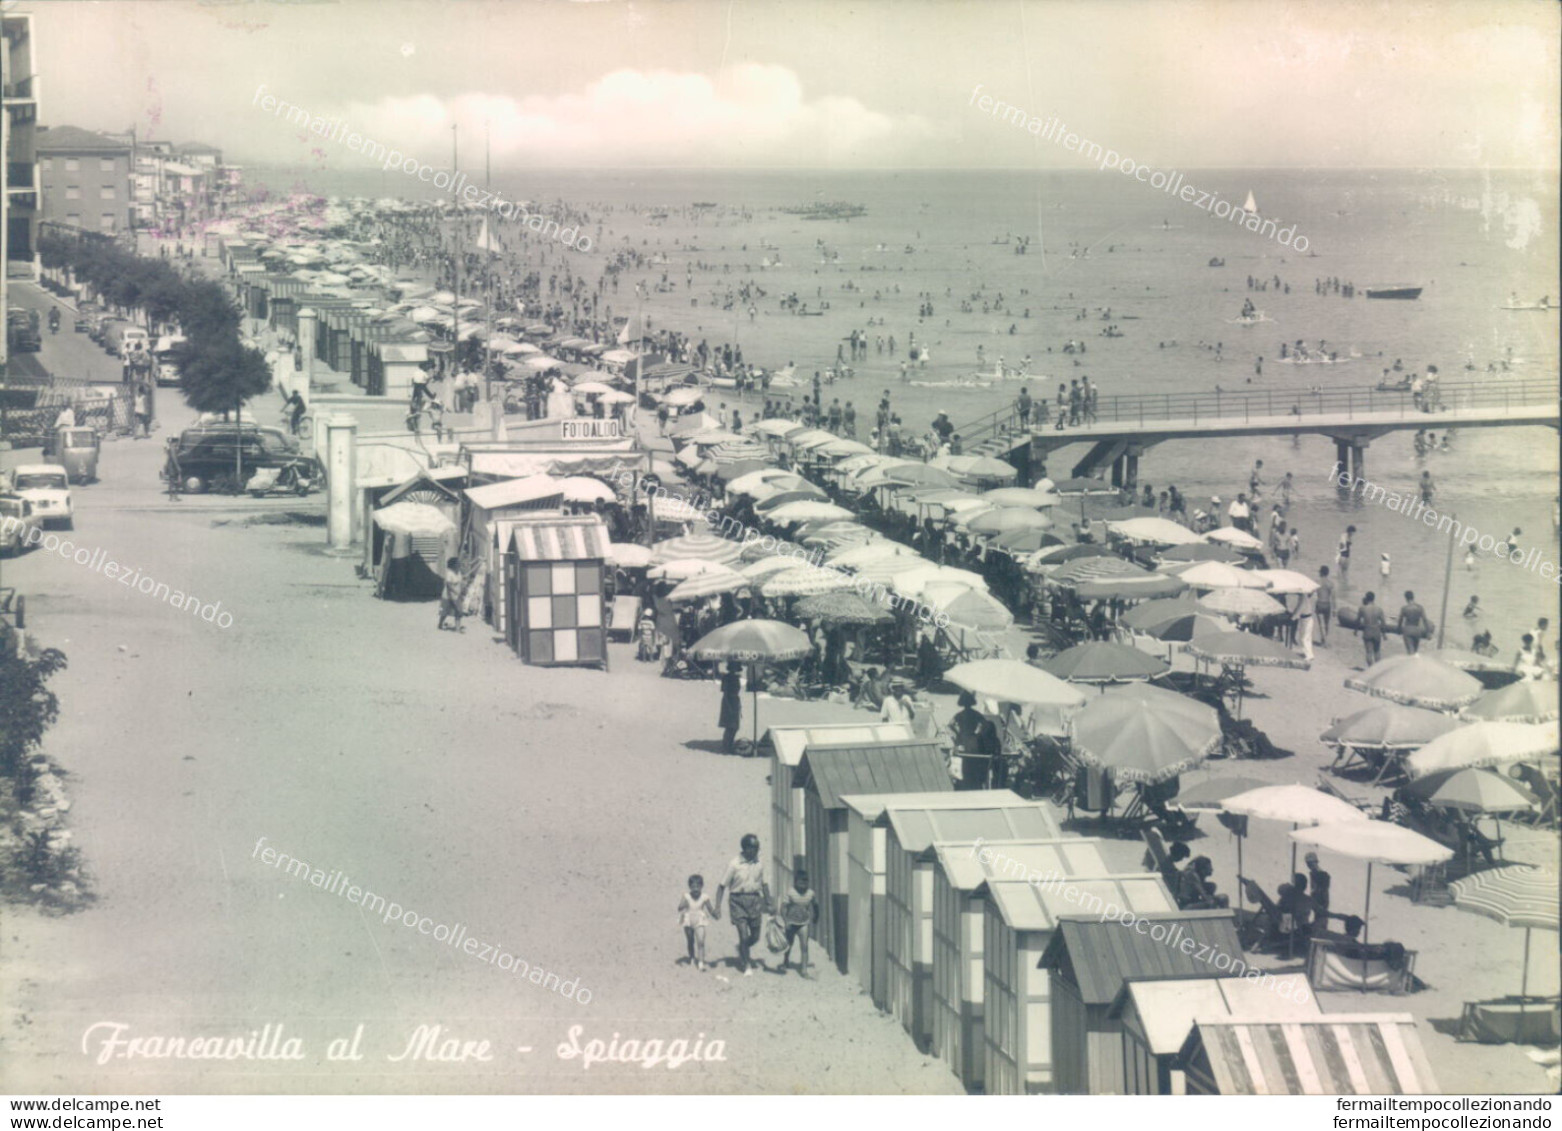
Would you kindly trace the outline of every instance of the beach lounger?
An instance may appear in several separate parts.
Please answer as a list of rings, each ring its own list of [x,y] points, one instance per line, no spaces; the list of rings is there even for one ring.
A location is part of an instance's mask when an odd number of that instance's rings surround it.
[[[1152,827],[1147,827],[1141,831],[1147,848],[1142,863],[1145,868],[1159,874],[1164,874],[1170,863],[1167,847],[1160,831]]]
[[[608,632],[609,638],[627,641],[632,640],[636,631],[640,615],[641,598],[630,594],[622,594],[615,597],[610,608],[610,618]]]
[[[1393,942],[1365,945],[1331,935],[1313,938],[1310,942],[1307,964],[1308,981],[1315,991],[1336,990],[1352,990],[1398,994],[1412,992],[1418,985],[1414,970],[1417,953]]]

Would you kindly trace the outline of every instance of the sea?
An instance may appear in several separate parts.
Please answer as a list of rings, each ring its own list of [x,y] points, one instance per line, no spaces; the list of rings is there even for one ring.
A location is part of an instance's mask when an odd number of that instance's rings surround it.
[[[1561,299],[1556,171],[1184,169],[1182,183],[1236,204],[1252,193],[1259,215],[1293,231],[1290,248],[1118,172],[1014,170],[959,171],[495,170],[488,182],[505,199],[529,202],[530,212],[588,214],[589,252],[537,240],[543,273],[570,271],[593,281],[626,249],[646,257],[606,293],[615,313],[743,349],[744,360],[773,370],[793,363],[804,380],[836,363],[837,347],[854,329],[896,340],[897,354],[871,352],[824,395],[855,402],[865,432],[885,390],[909,429],[923,430],[940,409],[960,425],[1013,402],[1020,381],[979,388],[954,385],[1002,357],[1012,366],[1029,354],[1032,396],[1055,393],[1058,383],[1089,375],[1102,397],[1153,392],[1265,391],[1292,397],[1313,387],[1367,389],[1397,362],[1406,374],[1437,366],[1445,386],[1470,379],[1558,379],[1558,313],[1503,310],[1506,303]],[[1485,553],[1469,566],[1457,550],[1443,615],[1448,539],[1409,517],[1340,491],[1330,481],[1334,444],[1323,436],[1163,442],[1139,460],[1140,485],[1177,486],[1193,505],[1242,490],[1257,459],[1271,488],[1289,470],[1297,484],[1288,518],[1301,532],[1301,570],[1331,563],[1345,525],[1358,527],[1344,601],[1373,588],[1391,613],[1409,588],[1459,648],[1484,628],[1506,656],[1543,615],[1558,629],[1558,584]],[[1391,433],[1370,443],[1365,475],[1389,490],[1412,493],[1423,469],[1436,481],[1435,507],[1499,541],[1513,530],[1558,566],[1559,449],[1554,428],[1458,429],[1448,450],[1416,457],[1410,432]],[[431,199],[440,192],[397,171],[246,169],[248,185],[349,197]],[[1279,346],[1300,340],[1338,354],[1339,365],[1281,365]],[[814,221],[789,210],[833,201],[861,206],[860,216]],[[1423,287],[1417,301],[1367,301],[1364,289],[1389,283]],[[912,334],[931,356],[902,383],[899,367]],[[1086,445],[1053,454],[1047,473],[1067,477]],[[730,293],[747,282],[764,290],[753,314]],[[1318,280],[1354,283],[1355,298],[1316,293]],[[823,317],[795,317],[778,304],[791,293]],[[1234,324],[1249,297],[1269,321]],[[1470,620],[1460,615],[1473,594],[1484,613]],[[1085,343],[1085,353],[1064,354],[1070,340]]]

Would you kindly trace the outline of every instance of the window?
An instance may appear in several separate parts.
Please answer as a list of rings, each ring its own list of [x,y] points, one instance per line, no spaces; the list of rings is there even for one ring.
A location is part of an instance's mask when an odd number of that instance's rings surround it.
[[[44,171],[52,171],[52,157],[41,157],[40,162],[41,166]]]
[[[66,220],[69,225],[76,227],[80,227],[80,217],[79,213],[72,212],[67,214]]]
[[[100,227],[105,231],[114,231],[116,227],[116,215],[112,212],[104,212],[101,215]]]
[[[100,199],[105,200],[114,200],[116,197],[116,191],[115,187],[110,185],[100,187]]]
[[[81,195],[79,186],[72,185],[68,185],[65,191],[67,200],[79,200]]]
[[[80,160],[76,158],[65,158],[65,167],[66,171],[71,172],[79,171]]]
[[[114,158],[100,158],[99,166],[100,172],[114,172],[116,167],[116,162]]]

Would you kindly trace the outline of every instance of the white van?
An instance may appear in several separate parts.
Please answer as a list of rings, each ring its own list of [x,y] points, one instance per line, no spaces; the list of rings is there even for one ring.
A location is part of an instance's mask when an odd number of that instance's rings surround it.
[[[121,328],[118,338],[118,355],[121,360],[126,360],[134,352],[144,352],[149,350],[151,345],[148,332],[139,326],[127,325]]]

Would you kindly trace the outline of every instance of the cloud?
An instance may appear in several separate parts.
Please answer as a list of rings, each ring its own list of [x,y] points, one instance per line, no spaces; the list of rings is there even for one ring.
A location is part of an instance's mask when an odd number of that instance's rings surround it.
[[[595,79],[578,92],[519,98],[471,92],[444,100],[427,95],[350,104],[335,111],[311,106],[314,112],[345,119],[352,130],[432,161],[449,151],[451,122],[460,123],[463,138],[481,138],[486,122],[495,160],[521,160],[550,165],[812,165],[902,160],[935,134],[924,119],[875,111],[854,98],[832,94],[808,99],[794,71],[776,65],[742,64],[712,77],[699,73],[621,69]]]

